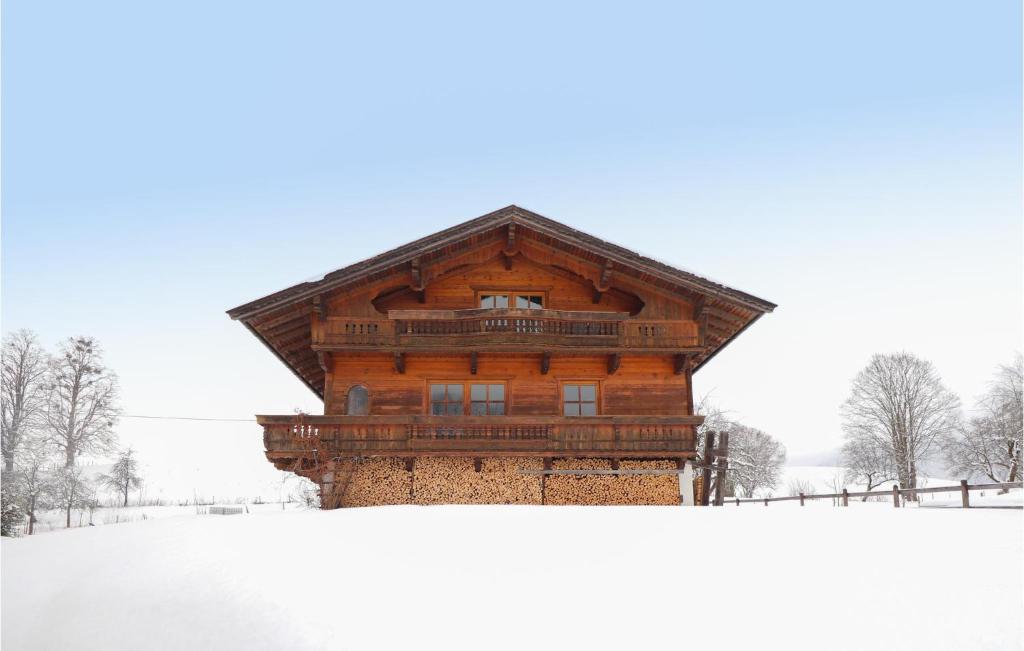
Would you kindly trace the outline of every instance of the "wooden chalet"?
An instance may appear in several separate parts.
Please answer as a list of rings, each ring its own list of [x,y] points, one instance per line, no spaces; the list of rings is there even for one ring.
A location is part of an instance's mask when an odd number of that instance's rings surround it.
[[[516,206],[509,206],[328,274],[319,280],[300,284],[229,310],[324,403],[323,415],[259,415],[267,457],[276,467],[306,476],[320,486],[322,507],[406,503],[680,503],[679,469],[695,456],[695,429],[703,420],[695,414],[691,376],[775,304],[635,253]],[[568,474],[566,470],[603,470],[620,472]]]

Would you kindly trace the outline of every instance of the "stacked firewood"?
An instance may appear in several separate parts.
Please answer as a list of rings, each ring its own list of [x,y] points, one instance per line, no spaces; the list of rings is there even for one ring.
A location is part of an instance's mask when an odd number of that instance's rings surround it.
[[[476,471],[473,458],[438,457],[416,459],[413,475],[413,502],[419,504],[540,504],[541,477],[534,475],[522,475],[519,471],[526,468],[539,469],[543,466],[539,460],[508,458],[482,459],[480,472]]]
[[[343,507],[405,504],[538,504],[543,502],[547,504],[622,505],[649,504],[676,505],[679,500],[679,479],[677,475],[548,475],[543,481],[540,475],[523,475],[520,470],[539,470],[544,466],[540,459],[516,458],[487,458],[482,460],[479,473],[475,468],[474,459],[464,457],[427,457],[416,459],[412,473],[406,470],[406,460],[395,458],[376,458],[343,462],[336,471],[336,488],[344,491],[338,504]],[[604,459],[555,459],[552,468],[557,469],[611,469],[611,461]],[[676,465],[671,461],[621,461],[620,469],[673,469]],[[351,472],[351,478],[346,479],[345,472]]]
[[[622,505],[652,504],[657,505],[677,505],[679,501],[679,481],[677,475],[551,475],[546,479],[545,504]],[[611,469],[611,461],[604,459],[556,459],[553,463],[553,469],[579,470],[590,469]],[[619,469],[675,469],[675,463],[671,461],[622,461]]]
[[[410,503],[411,473],[406,471],[404,460],[395,458],[371,458],[355,462],[345,461],[337,475],[338,489],[345,489],[339,504],[343,507],[400,504]],[[343,474],[353,467],[351,479],[347,481]]]

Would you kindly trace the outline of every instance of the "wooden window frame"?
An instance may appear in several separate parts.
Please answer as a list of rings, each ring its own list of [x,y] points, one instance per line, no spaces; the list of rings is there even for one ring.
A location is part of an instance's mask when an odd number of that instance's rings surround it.
[[[427,404],[427,415],[432,416],[466,416],[466,390],[464,382],[451,380],[432,380],[427,382],[426,392]],[[445,398],[442,402],[445,406],[445,414],[433,414],[433,407],[435,403],[432,395],[433,391],[433,386],[445,386]],[[450,400],[448,398],[449,387],[453,385],[457,385],[462,387],[462,396],[460,401]],[[453,404],[461,404],[462,410],[461,414],[449,414],[447,407]]]
[[[505,416],[508,412],[508,383],[504,381],[480,381],[469,383],[468,401],[469,409],[467,413],[471,416],[480,416],[477,414],[473,414],[473,405],[476,403],[481,403],[485,405],[485,416]],[[472,390],[474,386],[481,386],[485,388],[485,401],[474,400],[472,394]],[[491,386],[502,386],[502,398],[500,401],[491,399]],[[490,404],[502,404],[502,414],[490,414]]]
[[[433,385],[445,385],[447,394],[447,385],[461,385],[463,389],[462,408],[462,413],[456,416],[472,416],[472,399],[471,394],[473,385],[502,385],[504,394],[503,403],[503,415],[486,415],[490,417],[499,417],[509,415],[511,400],[508,379],[503,378],[497,379],[454,379],[432,378],[425,381],[426,407],[426,415],[433,416],[433,402],[431,393]],[[487,400],[488,404],[500,401],[492,400]],[[446,400],[445,405],[454,403]],[[490,393],[489,386],[487,392],[489,399]]]
[[[558,412],[560,417],[571,418],[583,418],[599,416],[603,414],[602,404],[603,400],[602,387],[602,381],[595,379],[565,379],[559,381],[559,407]],[[594,416],[570,415],[565,414],[565,389],[567,385],[580,386],[594,386],[595,392],[594,404],[595,412]],[[590,404],[590,401],[569,401],[575,404]]]
[[[347,386],[344,393],[344,413],[347,415],[355,415],[350,413],[349,404],[349,397],[352,391],[357,388],[363,388],[366,392],[366,415],[370,415],[372,412],[372,394],[368,385],[360,382],[356,382]]]
[[[540,309],[549,309],[549,290],[545,289],[524,289],[494,288],[478,289],[475,289],[475,305],[480,309],[507,309],[505,308],[481,308],[481,296],[488,295],[504,295],[508,297],[509,301],[509,309],[526,309],[531,310],[535,308],[514,308],[516,296],[540,296],[542,299],[542,305]]]

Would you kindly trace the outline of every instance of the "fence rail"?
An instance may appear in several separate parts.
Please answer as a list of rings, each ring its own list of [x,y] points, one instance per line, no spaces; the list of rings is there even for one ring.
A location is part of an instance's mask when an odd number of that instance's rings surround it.
[[[894,507],[900,508],[900,496],[914,495],[930,493],[959,492],[961,496],[963,508],[971,508],[969,495],[970,491],[991,490],[1007,490],[1024,486],[1024,481],[1009,482],[970,484],[965,480],[961,480],[959,485],[951,486],[912,488],[900,488],[897,484],[888,490],[880,491],[870,491],[850,492],[845,489],[838,493],[816,494],[807,494],[801,493],[794,496],[759,498],[734,498],[734,503],[738,506],[742,503],[763,503],[766,507],[769,502],[790,501],[798,501],[803,506],[806,500],[821,499],[842,499],[841,506],[848,506],[849,497],[892,497]],[[1007,506],[1001,508],[1024,508],[1022,507]]]

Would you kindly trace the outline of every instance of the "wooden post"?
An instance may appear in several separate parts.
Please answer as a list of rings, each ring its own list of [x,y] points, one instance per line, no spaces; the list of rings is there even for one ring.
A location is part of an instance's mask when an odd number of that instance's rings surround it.
[[[849,498],[848,491],[845,487],[842,491],[842,506],[847,507],[848,507],[848,500]]]
[[[767,507],[768,505],[768,498],[765,498],[764,501],[764,506]]]
[[[800,506],[804,506],[805,505],[804,498],[804,493],[802,492],[799,493]]]
[[[898,484],[894,484],[892,490],[894,507],[898,509],[900,505],[899,500],[900,495],[899,488]]]
[[[968,484],[966,479],[960,479],[960,486],[962,501],[962,508],[970,508],[969,497],[969,493]]]
[[[719,451],[722,456],[717,457],[715,503],[716,507],[724,505],[724,495],[728,461],[728,450],[729,432],[722,432],[719,438]]]
[[[702,462],[702,485],[701,506],[709,506],[711,482],[711,474],[713,451],[715,436],[714,432],[710,431],[706,433]]]
[[[740,504],[739,498],[737,497],[735,502],[736,506],[739,506]]]

